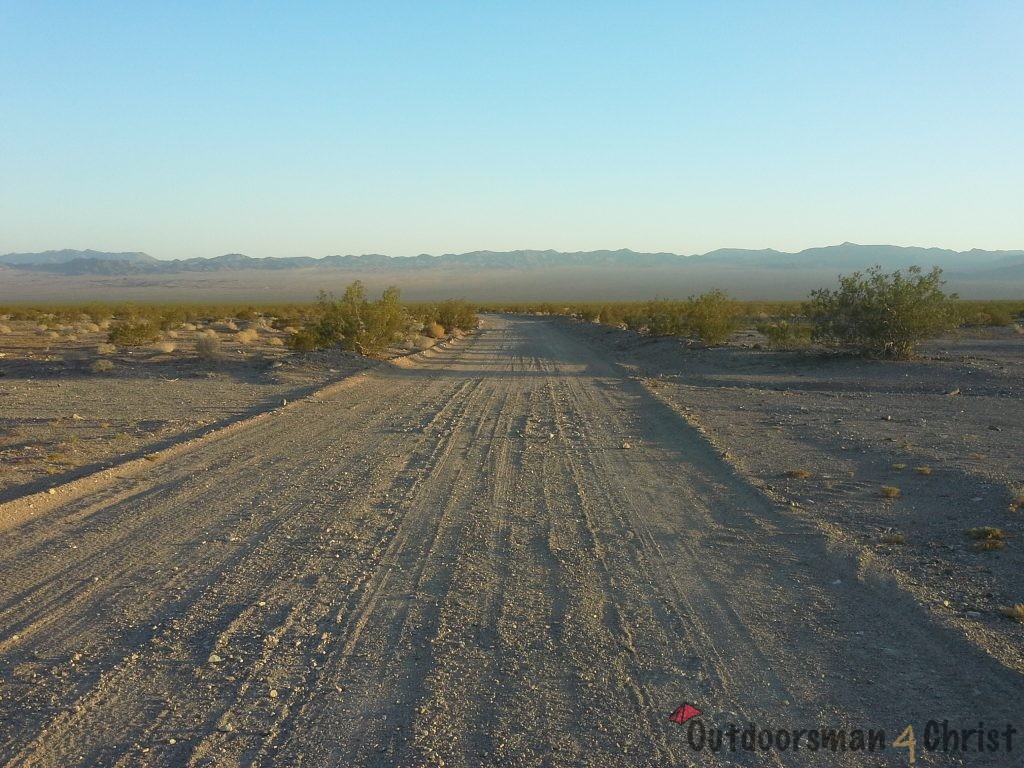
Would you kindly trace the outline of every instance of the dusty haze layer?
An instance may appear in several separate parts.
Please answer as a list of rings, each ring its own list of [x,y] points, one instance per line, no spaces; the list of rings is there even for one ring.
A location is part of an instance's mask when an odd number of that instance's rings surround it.
[[[392,284],[399,286],[408,300],[434,300],[458,296],[480,301],[627,301],[655,297],[678,298],[720,287],[743,299],[801,299],[813,289],[834,284],[838,275],[880,264],[887,269],[942,266],[949,288],[967,298],[1018,298],[1024,294],[1024,251],[968,251],[845,244],[793,253],[726,249],[692,257],[669,253],[637,253],[627,250],[566,253],[551,251],[478,252],[399,258],[378,255],[255,259],[236,253],[214,258],[162,261],[140,252],[111,254],[94,251],[58,251],[0,256],[0,301],[132,300],[137,301],[306,301],[322,289],[335,290],[359,278],[374,292]]]

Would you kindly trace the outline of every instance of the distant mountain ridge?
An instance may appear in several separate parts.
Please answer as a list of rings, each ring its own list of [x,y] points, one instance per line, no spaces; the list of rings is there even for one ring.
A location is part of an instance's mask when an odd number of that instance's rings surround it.
[[[393,257],[377,254],[313,257],[277,257],[255,258],[235,253],[209,258],[160,260],[141,252],[111,253],[88,250],[63,250],[38,253],[11,253],[0,256],[0,264],[17,269],[66,275],[133,275],[254,270],[330,269],[354,272],[404,272],[441,268],[483,270],[496,269],[527,270],[575,266],[588,267],[709,269],[832,270],[839,272],[866,268],[877,263],[888,269],[903,268],[915,264],[927,268],[934,265],[954,274],[994,273],[1010,279],[1024,278],[1024,250],[992,251],[979,250],[957,251],[946,249],[846,243],[789,253],[775,250],[720,249],[692,257],[667,252],[643,253],[627,249],[568,252],[549,250],[481,251],[433,256]]]
[[[834,285],[838,276],[879,264],[888,271],[913,265],[943,268],[948,290],[969,298],[1024,299],[1024,250],[993,251],[906,247],[846,243],[791,253],[775,250],[721,249],[700,255],[687,256],[666,252],[640,253],[625,249],[567,252],[548,250],[487,251],[396,257],[382,255],[252,258],[242,254],[160,261],[144,253],[108,254],[96,251],[68,251],[0,256],[0,302],[92,300],[159,301],[308,301],[321,290],[336,290],[357,279],[373,293],[394,284],[409,301],[433,301],[458,296],[477,301],[637,301],[655,297],[684,298],[718,287],[739,298],[767,300],[803,299],[814,289]]]
[[[115,253],[90,250],[79,250],[66,249],[34,253],[10,253],[0,256],[0,264],[32,267],[49,265],[53,266],[71,263],[80,260],[111,261],[121,263],[159,263],[158,259],[141,252],[127,252]]]

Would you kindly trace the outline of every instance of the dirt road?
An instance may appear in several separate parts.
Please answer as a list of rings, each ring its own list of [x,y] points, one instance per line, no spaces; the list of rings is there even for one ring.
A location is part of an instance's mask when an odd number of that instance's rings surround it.
[[[0,533],[0,763],[13,766],[444,766],[906,765],[907,749],[890,745],[908,723],[915,725],[919,765],[961,761],[922,747],[926,721],[947,719],[953,728],[1003,727],[1019,716],[1023,679],[935,620],[910,597],[739,477],[698,433],[603,356],[560,325],[542,320],[489,318],[484,330],[455,347],[413,364],[378,368],[357,385],[302,404]],[[702,727],[790,729],[885,729],[886,752],[811,752],[805,735],[800,750],[743,751],[695,752],[687,742],[688,727],[667,719],[685,701],[703,710]],[[1024,734],[1012,753],[969,754],[966,764],[1018,765]]]

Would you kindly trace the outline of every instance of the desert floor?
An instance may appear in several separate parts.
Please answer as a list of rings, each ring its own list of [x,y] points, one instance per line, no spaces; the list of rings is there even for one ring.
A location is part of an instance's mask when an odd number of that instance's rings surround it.
[[[906,725],[946,720],[958,728],[1024,726],[1024,628],[999,610],[1024,600],[1021,583],[1021,514],[1011,510],[1021,479],[1022,341],[1012,337],[941,342],[916,363],[883,363],[749,349],[698,350],[562,319],[487,317],[482,330],[450,346],[352,372],[326,360],[291,381],[265,381],[280,368],[268,357],[253,376],[194,376],[197,387],[216,381],[251,394],[189,395],[190,382],[149,380],[215,424],[274,406],[267,415],[175,451],[161,447],[193,431],[153,429],[126,450],[50,474],[27,470],[9,478],[9,500],[0,510],[0,762],[13,766],[430,766],[903,765],[908,750],[890,746]],[[4,418],[28,419],[37,407],[52,431],[123,417],[138,423],[147,413],[125,380],[110,375],[110,395],[87,404],[74,388],[87,374],[33,378],[35,369],[10,369],[0,383]],[[694,752],[670,713],[685,702],[701,708],[704,727],[885,729],[887,752]],[[25,512],[50,484],[137,454],[153,456],[133,471]],[[917,748],[918,764],[1013,765],[1014,753],[946,755]],[[1003,548],[980,551],[964,531],[981,525],[1001,528]],[[348,374],[352,383],[295,400],[297,394]],[[168,405],[154,420],[185,418]],[[882,497],[882,485],[900,489],[897,499]]]

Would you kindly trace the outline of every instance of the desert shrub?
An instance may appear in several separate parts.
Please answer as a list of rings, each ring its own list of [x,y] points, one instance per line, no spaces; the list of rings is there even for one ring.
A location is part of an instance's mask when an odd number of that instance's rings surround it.
[[[934,268],[926,274],[917,266],[887,274],[877,265],[865,273],[859,272],[839,277],[840,285],[836,290],[820,289],[813,292],[808,306],[809,314],[816,324],[814,338],[824,343],[851,348],[863,354],[900,359],[909,358],[920,342],[939,335],[953,327],[956,322],[956,296],[944,294],[941,268]]]
[[[771,347],[781,349],[806,346],[811,343],[814,328],[811,324],[793,323],[783,320],[776,322],[757,324],[757,330],[767,338]]]
[[[965,533],[968,537],[977,540],[1002,540],[1006,538],[1005,532],[1000,528],[992,526],[981,526],[972,528],[966,530]]]
[[[708,345],[716,345],[725,341],[740,325],[743,314],[742,306],[722,291],[716,289],[695,297],[691,297],[685,301],[657,299],[641,303],[606,305],[599,308],[580,305],[570,309],[572,315],[588,320],[595,319],[599,322],[627,328],[653,336],[695,336]]]
[[[267,344],[271,346],[278,347],[284,346],[285,343],[283,339],[275,336],[268,339]]]
[[[117,351],[116,345],[108,343],[101,343],[97,345],[96,350],[97,354],[102,355],[106,355],[113,354]]]
[[[466,300],[456,299],[449,299],[433,307],[428,319],[439,324],[444,327],[446,333],[452,333],[457,329],[468,331],[477,327],[479,320],[473,307]]]
[[[108,342],[122,346],[142,346],[156,341],[160,336],[159,328],[152,321],[145,319],[126,319],[112,326],[108,334]]]
[[[1000,612],[1005,616],[1019,622],[1024,623],[1024,603],[1018,603],[1012,605],[1001,607]]]
[[[100,359],[93,362],[90,366],[90,370],[95,373],[103,373],[108,372],[114,369],[114,364],[112,361],[105,359]]]
[[[360,342],[361,352],[377,352],[392,344],[401,337],[408,323],[406,311],[400,301],[400,293],[397,287],[389,287],[383,292],[382,297],[368,306],[367,319]]]
[[[652,336],[662,336],[685,335],[689,329],[688,310],[685,302],[661,300],[653,300],[648,302],[641,312],[633,313],[626,318],[627,325],[637,330],[644,330]]]
[[[1012,492],[1012,497],[1010,503],[1009,510],[1015,512],[1024,509],[1024,490],[1017,490]]]
[[[386,289],[377,301],[371,302],[367,299],[365,287],[360,281],[355,281],[347,287],[341,298],[322,292],[312,313],[312,320],[289,338],[290,347],[299,351],[308,351],[337,345],[345,349],[363,354],[376,354],[399,339],[407,325],[407,314],[401,303],[398,289],[393,287]]]
[[[686,309],[687,323],[690,331],[696,334],[705,344],[718,345],[727,340],[730,335],[738,329],[742,312],[740,305],[721,290],[716,289],[688,300]]]
[[[11,334],[12,330],[9,325],[4,324],[0,324],[0,335],[5,334]]]
[[[288,336],[287,343],[288,346],[298,352],[310,352],[328,345],[327,341],[321,337],[320,333],[314,329],[306,329],[299,330],[297,329]]]
[[[999,326],[1011,325],[1015,320],[1006,310],[979,310],[960,317],[961,325],[972,327]]]
[[[443,326],[436,322],[430,322],[424,326],[423,332],[426,337],[433,339],[442,339],[445,335],[445,330]]]
[[[155,344],[156,350],[162,353],[169,354],[174,352],[176,348],[176,343],[169,341],[162,341]]]
[[[239,343],[244,345],[254,343],[258,338],[258,331],[254,329],[246,329],[235,334],[234,339]]]
[[[598,315],[598,322],[605,324],[617,324],[622,322],[622,317],[623,313],[621,308],[605,305],[600,308]]]
[[[201,335],[196,341],[196,351],[199,357],[206,360],[214,360],[221,356],[221,344],[219,338],[215,335]]]
[[[966,301],[958,303],[958,324],[972,327],[995,326],[1004,326],[1013,325],[1020,311],[1019,304],[1015,302],[995,301],[989,302]]]

